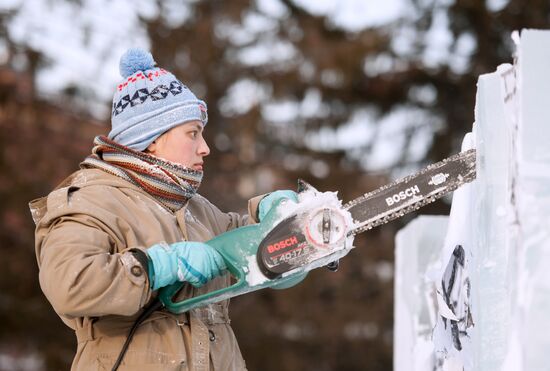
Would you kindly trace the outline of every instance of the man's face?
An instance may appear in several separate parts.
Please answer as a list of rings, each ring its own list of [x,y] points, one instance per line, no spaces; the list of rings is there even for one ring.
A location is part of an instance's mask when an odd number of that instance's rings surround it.
[[[197,170],[203,171],[203,158],[209,154],[210,150],[203,137],[203,126],[199,120],[186,123],[173,128],[163,134],[158,138],[147,148],[147,152],[157,157]]]

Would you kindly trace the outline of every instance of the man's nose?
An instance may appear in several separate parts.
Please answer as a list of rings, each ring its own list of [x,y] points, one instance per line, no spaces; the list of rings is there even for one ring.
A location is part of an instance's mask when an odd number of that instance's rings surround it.
[[[210,149],[205,140],[204,137],[201,136],[201,142],[199,146],[198,151],[199,155],[204,156],[205,156],[209,155],[210,151]]]

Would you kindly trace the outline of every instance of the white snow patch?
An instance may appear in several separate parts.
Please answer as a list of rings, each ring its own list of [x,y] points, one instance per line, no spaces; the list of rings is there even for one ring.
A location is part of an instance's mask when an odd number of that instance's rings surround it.
[[[247,268],[246,276],[246,280],[249,286],[256,286],[265,283],[268,279],[260,270],[257,261],[256,255],[251,255],[246,258],[248,263]]]

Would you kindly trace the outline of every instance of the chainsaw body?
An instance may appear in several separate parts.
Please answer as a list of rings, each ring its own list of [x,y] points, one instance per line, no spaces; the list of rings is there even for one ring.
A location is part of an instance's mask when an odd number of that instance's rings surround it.
[[[326,265],[346,255],[352,247],[353,235],[349,233],[353,224],[351,214],[343,208],[335,192],[319,192],[312,188],[298,194],[299,203],[284,199],[278,201],[260,223],[241,227],[217,236],[206,243],[216,249],[222,256],[230,273],[234,279],[234,283],[227,287],[177,302],[172,301],[184,284],[180,282],[160,289],[159,297],[168,310],[174,313],[182,313],[194,308],[221,301],[243,294],[265,288],[281,289],[291,287],[302,281],[310,270]]]

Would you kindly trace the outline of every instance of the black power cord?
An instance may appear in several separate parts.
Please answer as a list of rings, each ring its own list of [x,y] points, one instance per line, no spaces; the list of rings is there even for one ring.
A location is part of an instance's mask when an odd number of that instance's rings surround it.
[[[112,371],[116,371],[122,362],[122,361],[136,330],[142,322],[154,312],[162,307],[161,301],[157,298],[144,310],[136,320],[132,326],[127,337],[125,342],[117,359],[113,366]]]

